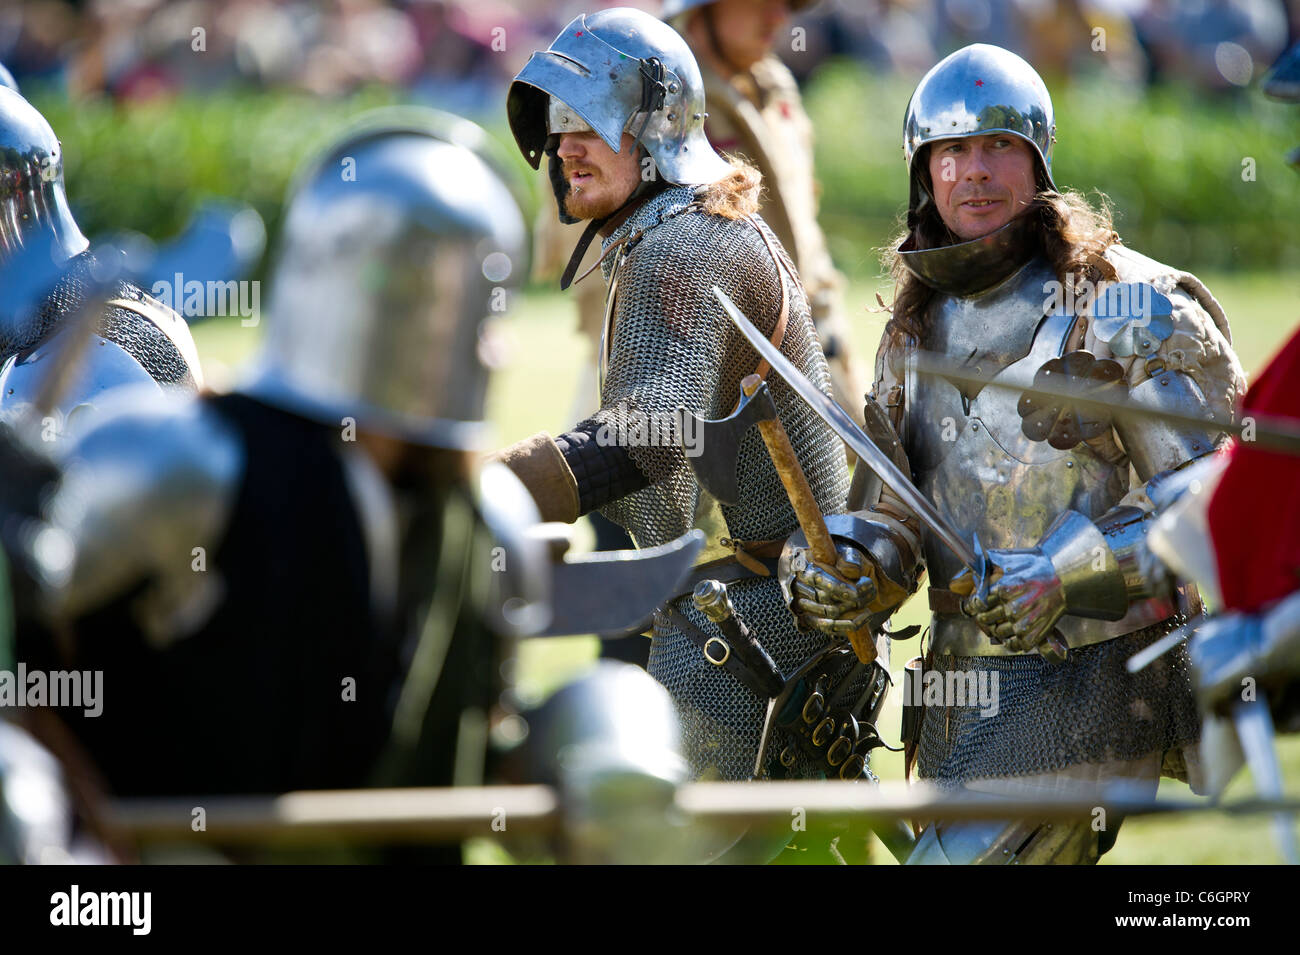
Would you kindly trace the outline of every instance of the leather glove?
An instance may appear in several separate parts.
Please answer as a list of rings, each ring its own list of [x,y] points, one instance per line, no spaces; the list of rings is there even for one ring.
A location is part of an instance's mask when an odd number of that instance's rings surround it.
[[[1045,641],[1067,609],[1063,585],[1050,559],[1038,548],[988,551],[986,570],[982,580],[976,581],[968,568],[953,578],[949,588],[958,594],[968,594],[961,606],[963,612],[974,619],[991,639],[1016,652],[1029,652]]]
[[[872,575],[875,570],[873,562],[854,547],[846,544],[837,547],[837,562],[834,569],[816,563],[807,548],[797,548],[790,562],[792,572],[790,608],[801,629],[814,630],[833,636],[843,636],[861,629],[871,615],[868,605],[877,599],[877,587]]]

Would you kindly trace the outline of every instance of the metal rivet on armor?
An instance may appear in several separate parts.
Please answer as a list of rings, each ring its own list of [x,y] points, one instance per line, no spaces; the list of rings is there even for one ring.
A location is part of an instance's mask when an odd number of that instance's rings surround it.
[[[977,432],[979,431],[979,425],[977,424],[972,424],[972,431]]]
[[[1199,451],[1201,447],[1199,442],[1193,442],[1191,447],[1193,451]]]
[[[693,114],[693,120],[698,121],[703,120],[704,114],[698,113]]]
[[[1064,465],[1068,468],[1073,468],[1074,466],[1074,462],[1072,461],[1066,461]]]
[[[675,113],[668,113],[667,116],[668,121],[671,122],[675,121],[677,117]]]
[[[1169,383],[1169,378],[1161,378],[1158,383],[1163,386],[1167,386]]]
[[[678,87],[676,83],[670,83],[668,86],[668,91],[674,94],[678,92]]]
[[[1142,340],[1139,346],[1143,349],[1149,348],[1151,343],[1147,340]]]

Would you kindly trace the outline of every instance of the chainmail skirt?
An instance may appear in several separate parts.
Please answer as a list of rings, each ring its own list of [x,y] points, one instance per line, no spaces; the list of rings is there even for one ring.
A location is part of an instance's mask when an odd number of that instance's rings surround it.
[[[918,775],[948,789],[975,779],[1056,772],[1075,764],[1130,760],[1197,741],[1200,721],[1195,707],[1186,644],[1181,644],[1133,675],[1124,668],[1127,659],[1174,629],[1181,621],[1176,618],[1104,643],[1071,650],[1065,664],[1052,664],[1035,655],[1003,657],[937,657],[937,669],[997,673],[998,683],[997,715],[983,717],[978,706],[926,706],[918,757]]]
[[[694,642],[673,628],[665,618],[657,615],[648,665],[649,673],[666,686],[675,700],[681,723],[683,751],[696,779],[740,781],[752,778],[768,704],[726,671],[707,662]],[[796,630],[775,578],[755,578],[728,584],[728,592],[739,616],[765,647],[782,673],[788,675],[829,642],[825,634]],[[696,608],[688,595],[673,602],[671,606],[707,634],[721,634],[715,625]],[[783,774],[792,778],[821,778],[825,773],[800,751],[794,765]],[[769,771],[788,740],[784,733],[777,731],[767,753]],[[868,672],[850,692],[853,697],[863,692],[872,677]],[[842,668],[846,671],[853,665],[851,660]]]

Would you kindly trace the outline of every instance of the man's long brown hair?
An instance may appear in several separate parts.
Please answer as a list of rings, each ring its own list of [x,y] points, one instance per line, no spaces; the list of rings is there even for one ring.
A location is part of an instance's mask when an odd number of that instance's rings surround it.
[[[1030,218],[1034,246],[1040,249],[1062,285],[1116,280],[1118,274],[1103,255],[1109,247],[1119,241],[1106,197],[1099,193],[1096,208],[1082,194],[1072,190],[1058,191],[1048,188],[1040,175],[1040,190],[1023,215]],[[933,201],[928,201],[919,212],[913,229],[904,228],[883,252],[884,261],[895,281],[895,293],[883,347],[892,349],[901,345],[909,338],[919,341],[928,307],[937,293],[906,269],[896,250],[910,238],[915,249],[935,248],[962,241],[944,224]],[[927,191],[931,191],[925,155],[915,158]]]
[[[758,212],[762,185],[762,176],[758,169],[735,155],[725,157],[731,166],[731,173],[708,186],[699,198],[706,213],[718,215],[728,219],[739,219]]]

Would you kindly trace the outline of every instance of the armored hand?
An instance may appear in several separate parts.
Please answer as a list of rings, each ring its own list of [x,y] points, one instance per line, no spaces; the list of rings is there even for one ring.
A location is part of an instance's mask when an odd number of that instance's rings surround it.
[[[842,636],[859,630],[867,624],[878,595],[878,588],[873,578],[880,573],[873,562],[850,545],[840,544],[836,550],[838,560],[834,569],[815,563],[807,548],[799,547],[793,549],[789,559],[789,582],[790,608],[800,627],[819,631],[834,636]]]
[[[1255,614],[1225,613],[1210,620],[1200,627],[1189,646],[1193,677],[1199,703],[1205,712],[1224,712],[1232,703],[1242,701],[1244,691],[1249,687],[1261,691],[1266,688],[1281,687],[1300,679],[1300,591],[1285,598],[1265,612]]]
[[[1014,550],[994,550],[987,554],[987,572],[977,587],[972,587],[970,570],[964,570],[953,582],[950,588],[957,592],[970,594],[962,605],[963,612],[974,618],[990,637],[1016,652],[1029,652],[1044,641],[1067,610],[1064,586],[1050,558],[1039,548]]]
[[[1095,523],[1076,511],[1064,511],[1053,523],[1037,546],[1027,549],[990,550],[987,555],[987,568],[981,580],[975,581],[970,571],[964,571],[952,581],[951,589],[967,596],[962,608],[991,637],[1017,652],[1029,651],[1044,641],[1062,616],[1068,614],[1095,619],[1118,620],[1126,616],[1131,600],[1148,595],[1149,584],[1137,570],[1135,560],[1147,521],[1138,508],[1118,507],[1104,515]]]

